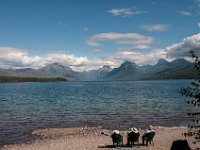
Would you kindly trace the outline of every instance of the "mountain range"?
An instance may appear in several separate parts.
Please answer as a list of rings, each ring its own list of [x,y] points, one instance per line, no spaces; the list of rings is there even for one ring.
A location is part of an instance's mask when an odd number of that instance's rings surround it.
[[[160,59],[157,64],[153,65],[150,65],[140,66],[133,62],[127,61],[123,63],[117,68],[112,69],[108,66],[104,66],[98,70],[94,70],[86,72],[78,72],[73,70],[69,67],[61,65],[61,64],[56,62],[51,64],[49,64],[37,70],[35,69],[30,68],[20,69],[0,69],[0,76],[4,76],[27,77],[52,78],[59,77],[66,78],[67,80],[72,81],[103,81],[126,80],[145,80],[168,79],[188,79],[197,77],[197,73],[194,69],[194,64],[184,59],[177,59],[171,62],[168,62],[168,61],[164,59]]]
[[[194,64],[184,59],[177,59],[171,62],[168,62],[168,61],[164,59],[160,59],[157,64],[153,65],[138,66],[138,65],[133,62],[126,61],[119,67],[112,70],[104,79],[105,80],[146,80],[167,79],[187,79],[194,78],[197,76],[197,72],[194,69]]]

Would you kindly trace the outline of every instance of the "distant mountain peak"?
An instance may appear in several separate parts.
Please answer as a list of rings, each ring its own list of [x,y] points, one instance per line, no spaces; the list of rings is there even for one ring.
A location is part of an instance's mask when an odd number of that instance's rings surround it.
[[[102,69],[103,68],[112,68],[108,65],[103,65]]]
[[[166,61],[168,60],[163,59],[159,59],[157,63],[154,67],[156,67],[158,70],[158,68],[162,69],[166,69],[170,66],[170,62]]]
[[[192,64],[190,62],[182,58],[178,58],[180,59],[177,59],[171,62],[171,66],[172,65],[175,67],[186,66]]]
[[[50,65],[54,65],[63,66],[63,65],[57,62],[55,62]]]
[[[157,64],[161,65],[162,63],[162,65],[165,64],[169,64],[169,62],[165,59],[161,58],[163,59],[159,59]]]
[[[120,65],[122,66],[120,67],[127,67],[132,66],[137,67],[138,65],[134,62],[126,61]]]
[[[130,64],[135,63],[130,61],[126,61],[123,63],[121,64]]]
[[[42,68],[41,69],[47,68],[45,69],[49,68],[47,69],[53,68],[57,70],[60,69],[62,69],[73,70],[69,67],[67,67],[61,64],[62,63],[55,62],[54,63],[48,64]]]
[[[190,62],[182,58],[178,58],[180,59],[176,59],[171,62],[178,63],[190,63]]]
[[[80,76],[80,73],[72,70],[72,68],[64,66],[61,64],[57,62],[56,62],[49,64],[39,69],[39,71],[51,77],[62,77],[66,78],[70,80],[79,80]]]
[[[110,72],[112,69],[110,66],[106,65],[105,65],[96,71],[101,72]]]
[[[113,69],[106,77],[106,79],[115,80],[130,80],[137,79],[138,77],[138,73],[140,69],[138,65],[136,63],[128,61],[126,61],[120,65],[120,67]]]
[[[54,66],[59,67],[64,67],[62,68],[66,67],[61,64],[57,62],[53,62],[55,63],[47,64],[46,67]]]

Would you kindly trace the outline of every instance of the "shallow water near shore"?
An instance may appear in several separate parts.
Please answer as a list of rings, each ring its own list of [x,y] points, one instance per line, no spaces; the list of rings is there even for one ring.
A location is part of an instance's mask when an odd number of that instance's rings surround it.
[[[182,87],[188,86],[191,81],[189,80],[168,80],[164,81],[127,81],[105,82],[72,82],[50,83],[20,83],[0,84],[0,145],[11,143],[22,142],[35,138],[30,135],[32,130],[40,128],[57,127],[70,127],[93,126],[102,126],[107,129],[115,129],[126,130],[133,126],[141,128],[145,128],[149,124],[160,126],[172,127],[177,126],[186,126],[188,121],[186,113],[194,108],[184,103],[185,98],[179,92]]]

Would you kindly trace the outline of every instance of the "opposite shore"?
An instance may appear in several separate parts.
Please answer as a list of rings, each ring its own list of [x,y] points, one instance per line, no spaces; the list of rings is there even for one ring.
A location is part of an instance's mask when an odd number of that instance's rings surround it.
[[[112,148],[112,140],[110,136],[113,132],[110,130],[103,129],[100,127],[85,127],[81,128],[51,128],[34,130],[32,133],[34,135],[40,136],[40,139],[26,143],[5,145],[2,148],[2,150],[59,150],[107,150],[116,149],[116,148]],[[194,144],[194,137],[188,137],[186,138],[181,134],[188,131],[188,129],[183,127],[176,127],[172,128],[162,127],[155,127],[156,134],[154,140],[154,145],[144,146],[140,143],[142,143],[141,137],[144,131],[141,129],[140,134],[139,144],[137,144],[132,148],[124,146],[125,147],[118,148],[117,149],[126,150],[132,150],[130,149],[139,150],[169,150],[171,146],[173,141],[178,140],[188,140],[189,145],[192,149],[200,147],[199,143]],[[125,146],[127,141],[127,133],[130,131],[120,131],[120,134],[123,135],[123,141]]]

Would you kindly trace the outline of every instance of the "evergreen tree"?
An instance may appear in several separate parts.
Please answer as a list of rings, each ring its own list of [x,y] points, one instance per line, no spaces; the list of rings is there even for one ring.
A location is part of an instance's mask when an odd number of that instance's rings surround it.
[[[192,51],[190,52],[193,59],[195,59],[194,65],[194,69],[198,72],[197,78],[192,81],[188,87],[184,88],[181,89],[181,94],[186,97],[189,97],[186,102],[186,103],[191,105],[195,107],[195,109],[191,112],[187,113],[189,117],[191,120],[191,125],[188,126],[189,130],[187,133],[184,133],[185,136],[193,136],[196,140],[194,141],[199,142],[200,140],[200,124],[199,126],[200,120],[200,61],[198,56]]]

